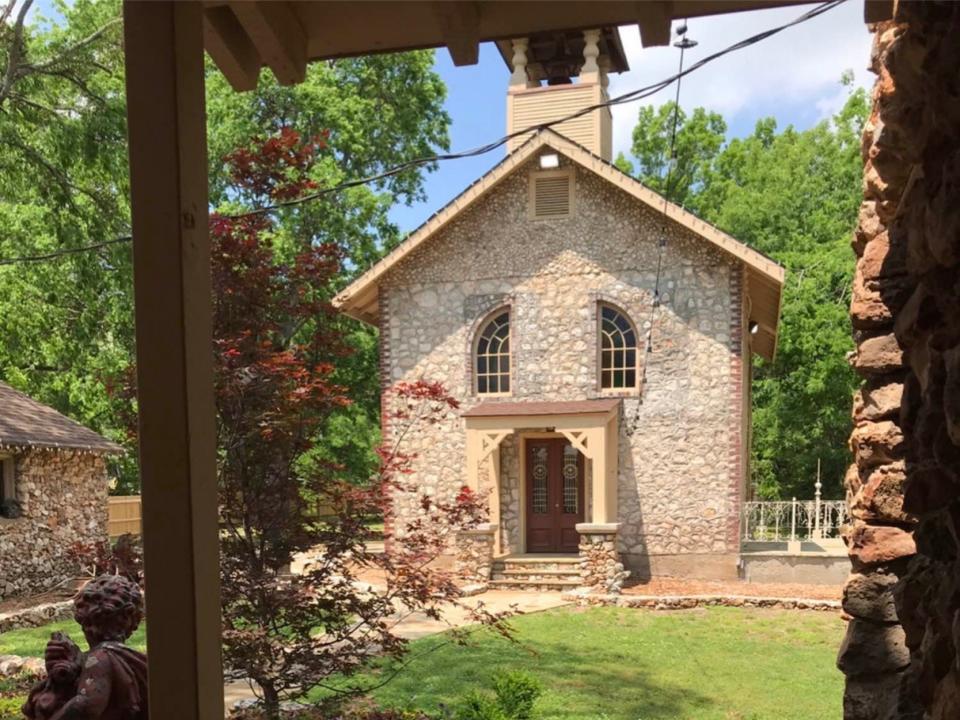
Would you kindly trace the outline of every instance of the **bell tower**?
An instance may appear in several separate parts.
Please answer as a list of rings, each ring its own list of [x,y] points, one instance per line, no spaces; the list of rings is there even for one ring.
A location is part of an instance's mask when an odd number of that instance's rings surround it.
[[[608,75],[629,70],[617,28],[606,27],[583,30],[545,32],[498,42],[498,48],[511,72],[507,96],[507,132],[512,133],[522,129],[558,119],[607,100]],[[608,161],[612,161],[612,120],[609,108],[600,108],[550,128]],[[511,151],[529,139],[528,134],[510,140],[507,149]]]

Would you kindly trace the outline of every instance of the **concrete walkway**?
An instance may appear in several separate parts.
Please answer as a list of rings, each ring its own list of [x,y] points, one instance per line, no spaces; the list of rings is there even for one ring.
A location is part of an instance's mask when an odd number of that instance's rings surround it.
[[[492,590],[478,595],[461,599],[463,605],[474,608],[481,603],[489,612],[501,612],[514,609],[522,613],[531,613],[571,604],[569,600],[564,600],[559,592]],[[397,627],[396,633],[402,637],[413,640],[439,633],[454,627],[460,627],[471,623],[466,608],[452,606],[445,612],[442,621],[433,620],[421,613],[416,613],[404,619]],[[225,685],[224,693],[225,707],[228,711],[236,702],[253,698],[254,695],[247,681],[235,681]]]

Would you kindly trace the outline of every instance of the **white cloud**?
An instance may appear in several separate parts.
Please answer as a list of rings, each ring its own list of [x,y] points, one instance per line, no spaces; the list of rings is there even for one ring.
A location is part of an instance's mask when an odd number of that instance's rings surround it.
[[[862,17],[862,2],[847,2],[821,16],[717,60],[683,79],[681,105],[685,109],[701,106],[721,113],[730,124],[739,121],[749,122],[766,115],[797,117],[800,113],[814,121],[827,117],[841,106],[847,92],[839,83],[842,72],[851,68],[857,85],[869,87],[874,79],[868,68],[871,38]],[[687,64],[766,29],[788,22],[803,13],[810,6],[802,6],[690,19],[688,35],[700,44],[685,55]],[[621,34],[631,71],[611,77],[610,94],[614,96],[658,81],[676,73],[680,51],[673,47],[642,49],[637,26],[621,27]],[[641,103],[659,105],[674,98],[674,85],[648,99],[613,108],[615,152],[629,150],[631,131]]]

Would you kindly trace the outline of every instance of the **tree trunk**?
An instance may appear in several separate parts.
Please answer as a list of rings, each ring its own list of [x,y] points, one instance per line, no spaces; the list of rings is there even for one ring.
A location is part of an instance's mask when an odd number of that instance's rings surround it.
[[[260,687],[263,695],[263,704],[265,716],[270,720],[280,720],[280,699],[279,694],[275,687],[271,684],[260,683]]]

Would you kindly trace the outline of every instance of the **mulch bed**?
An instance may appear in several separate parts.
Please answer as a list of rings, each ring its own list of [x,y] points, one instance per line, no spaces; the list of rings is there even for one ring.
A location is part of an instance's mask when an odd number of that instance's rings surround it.
[[[623,588],[624,595],[676,596],[711,595],[745,596],[771,598],[798,598],[822,600],[841,600],[843,587],[828,585],[791,584],[771,583],[752,583],[740,581],[712,581],[658,577],[643,581],[628,581]]]
[[[34,607],[43,604],[60,602],[72,599],[82,584],[86,582],[89,578],[77,578],[64,583],[56,588],[35,595],[12,598],[0,602],[0,615]]]

